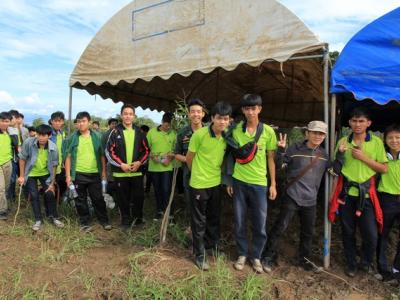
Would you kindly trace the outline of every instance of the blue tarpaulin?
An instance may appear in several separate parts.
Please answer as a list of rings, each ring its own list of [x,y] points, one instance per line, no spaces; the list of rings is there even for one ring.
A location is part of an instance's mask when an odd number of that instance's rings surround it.
[[[340,55],[332,71],[330,93],[352,93],[357,100],[371,99],[379,104],[385,104],[392,100],[400,101],[400,7],[399,7],[369,24],[356,34],[347,44]]]

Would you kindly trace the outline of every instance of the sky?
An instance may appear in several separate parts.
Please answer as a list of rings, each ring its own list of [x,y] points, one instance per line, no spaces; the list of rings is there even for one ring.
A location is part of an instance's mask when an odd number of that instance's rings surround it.
[[[19,110],[28,116],[27,121],[37,116],[47,116],[56,110],[68,111],[69,79],[74,67],[83,51],[99,29],[118,11],[132,1],[126,0],[0,0],[0,112],[14,108]],[[351,37],[370,22],[400,5],[399,0],[332,0],[328,1],[316,0],[281,0],[280,2],[302,19],[306,24],[321,40],[330,44],[330,50],[341,50]],[[73,116],[79,111],[86,110],[92,114],[106,118],[117,115],[121,104],[115,104],[109,100],[105,101],[100,97],[91,96],[84,91],[74,89]],[[138,116],[147,116],[160,123],[161,114],[155,111],[137,109]]]

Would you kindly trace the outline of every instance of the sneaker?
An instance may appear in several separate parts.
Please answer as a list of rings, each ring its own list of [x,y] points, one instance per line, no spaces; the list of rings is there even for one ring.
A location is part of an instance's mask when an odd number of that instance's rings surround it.
[[[197,256],[195,260],[195,264],[200,270],[204,271],[208,271],[210,267],[209,266],[208,262],[206,260],[205,256]]]
[[[53,224],[58,228],[63,228],[65,226],[64,223],[57,219],[53,219]]]
[[[157,212],[154,218],[153,217],[153,221],[160,221],[163,217],[163,212]]]
[[[104,223],[102,224],[101,224],[104,230],[109,231],[112,229],[112,225],[108,223]]]
[[[86,233],[91,231],[92,229],[92,227],[90,225],[84,224],[80,226],[80,231],[84,232]]]
[[[355,277],[357,270],[355,267],[346,267],[345,272],[345,273],[347,276],[352,278]]]
[[[7,220],[7,214],[5,213],[0,213],[0,220]]]
[[[264,272],[269,273],[271,273],[273,268],[273,263],[272,259],[271,259],[267,257],[262,260],[262,267],[264,271]]]
[[[246,256],[239,256],[235,263],[233,264],[235,265],[233,265],[236,270],[241,271],[242,271],[245,265],[246,261]]]
[[[255,272],[261,274],[259,273],[263,273],[263,269],[260,259],[252,259],[251,261],[252,267]]]
[[[374,270],[372,266],[368,264],[362,263],[358,266],[358,269],[362,272],[363,272],[367,274],[374,274]]]
[[[394,274],[388,271],[383,271],[375,276],[377,279],[390,284],[395,283],[397,281],[395,277],[394,278]],[[377,275],[380,275],[380,278],[377,277]]]
[[[35,231],[39,231],[41,228],[41,221],[36,221],[32,227],[32,230]]]

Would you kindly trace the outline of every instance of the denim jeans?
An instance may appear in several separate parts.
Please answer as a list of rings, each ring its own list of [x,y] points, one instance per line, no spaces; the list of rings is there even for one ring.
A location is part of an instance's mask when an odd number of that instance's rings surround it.
[[[343,244],[346,261],[349,268],[357,268],[356,253],[357,253],[356,244],[356,226],[359,225],[360,232],[362,241],[361,262],[362,265],[371,265],[375,256],[377,247],[378,233],[377,225],[373,205],[369,199],[366,200],[364,209],[362,215],[358,218],[356,214],[358,197],[347,196],[345,205],[340,205],[339,210],[341,218]]]
[[[286,230],[295,214],[298,213],[300,218],[300,241],[298,255],[299,261],[303,262],[305,258],[310,258],[312,245],[312,240],[315,228],[316,212],[316,205],[312,206],[300,206],[291,198],[287,195],[285,195],[282,200],[281,208],[278,217],[269,233],[269,236],[263,256],[274,261],[278,258],[278,247],[281,237]]]
[[[266,227],[267,211],[267,187],[263,186],[246,183],[233,178],[233,198],[235,221],[235,237],[239,256],[248,256],[247,223],[247,215],[248,213],[252,224],[252,250],[251,259],[260,259],[267,239]]]
[[[150,172],[151,174],[152,182],[155,194],[156,202],[157,213],[164,212],[168,204],[171,191],[172,179],[172,171],[168,171],[164,172]]]
[[[387,259],[387,252],[389,236],[391,230],[396,221],[400,221],[400,195],[393,195],[385,193],[380,193],[379,196],[381,207],[383,212],[383,216],[384,224],[383,231],[381,235],[379,235],[377,253],[378,270],[381,272],[386,272],[390,270]],[[397,251],[394,262],[394,267],[399,270],[400,266],[400,240],[398,240]]]
[[[48,187],[46,182],[48,175],[44,176],[36,177],[28,177],[26,184],[26,189],[30,198],[34,215],[35,221],[42,221],[43,217],[42,217],[40,201],[38,186],[38,181],[39,181],[44,191],[46,191]],[[44,193],[44,200],[45,208],[47,215],[47,217],[52,218],[58,218],[56,207],[56,203],[55,194],[50,191]]]

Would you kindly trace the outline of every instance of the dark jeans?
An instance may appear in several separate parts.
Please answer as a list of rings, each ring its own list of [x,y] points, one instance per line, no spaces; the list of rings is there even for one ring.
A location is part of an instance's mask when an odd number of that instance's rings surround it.
[[[267,187],[258,185],[250,184],[234,179],[233,180],[233,199],[235,219],[235,237],[239,256],[248,256],[247,225],[247,213],[248,211],[252,225],[252,234],[253,238],[251,259],[260,259],[267,239],[266,227],[267,211],[267,199],[266,195],[267,191]]]
[[[57,174],[56,177],[56,181],[59,191],[60,198],[63,194],[64,194],[67,188],[65,177],[65,169],[62,169],[60,174]]]
[[[144,190],[143,183],[143,176],[137,176],[133,177],[115,177],[115,180],[117,188],[117,199],[118,205],[121,215],[121,225],[131,225],[134,219],[142,219],[143,217]]]
[[[152,183],[152,179],[150,174],[148,170],[148,165],[144,165],[142,168],[143,179],[144,177],[146,178],[145,183],[145,190],[147,193],[150,189]]]
[[[171,171],[167,171],[165,172],[150,172],[151,174],[152,181],[155,194],[157,213],[164,212],[168,204],[171,191],[172,180],[172,176],[173,172]]]
[[[300,261],[304,261],[304,258],[310,258],[311,255],[312,241],[314,233],[316,216],[316,205],[312,206],[300,206],[291,198],[287,195],[285,195],[282,200],[283,200],[279,215],[272,228],[269,234],[269,236],[263,256],[276,261],[277,256],[278,246],[281,236],[285,232],[296,212],[299,214],[300,222],[300,240],[298,258]]]
[[[19,167],[18,162],[16,162],[12,161],[12,171],[10,179],[9,187],[7,191],[7,199],[11,200],[9,201],[14,201],[16,198],[16,191],[15,193],[16,188],[16,184],[17,174],[19,174]]]
[[[96,217],[101,224],[108,223],[108,218],[107,214],[106,205],[102,194],[102,190],[101,179],[98,173],[95,174],[77,173],[74,183],[79,197],[75,200],[75,204],[80,220],[81,225],[88,225],[90,221],[90,215],[87,197],[89,193],[91,199]]]
[[[190,178],[190,171],[186,165],[185,163],[183,166],[182,164],[183,183],[184,193],[185,211],[186,217],[190,219],[190,211],[191,213],[190,204],[191,200],[190,199],[190,184],[189,186]]]
[[[383,216],[384,224],[383,231],[381,235],[379,235],[377,253],[378,270],[381,272],[386,272],[390,270],[387,259],[387,252],[389,236],[391,229],[396,221],[400,221],[400,195],[393,195],[385,193],[380,193],[379,196],[381,207],[383,212]],[[399,270],[400,268],[400,239],[397,245],[397,252],[394,261],[394,267]]]
[[[220,233],[220,217],[221,203],[219,193],[220,195],[220,186],[204,189],[197,189],[191,188],[191,226],[193,238],[193,250],[196,257],[205,255],[205,249],[214,248],[218,248]]]
[[[377,225],[375,217],[373,205],[368,198],[365,202],[365,206],[362,215],[358,218],[356,214],[358,197],[348,196],[344,205],[339,205],[339,210],[341,218],[343,244],[346,261],[349,268],[357,268],[356,253],[357,253],[356,246],[356,228],[358,223],[362,240],[361,264],[370,266],[373,261],[377,245],[378,234]]]
[[[36,177],[28,177],[26,184],[26,189],[29,195],[32,206],[35,221],[42,221],[42,216],[40,202],[38,186],[38,181],[39,181],[44,191],[46,191],[48,187],[45,180],[50,176],[46,176]],[[47,217],[52,218],[58,218],[56,207],[56,201],[54,193],[50,191],[44,193],[44,201]]]

